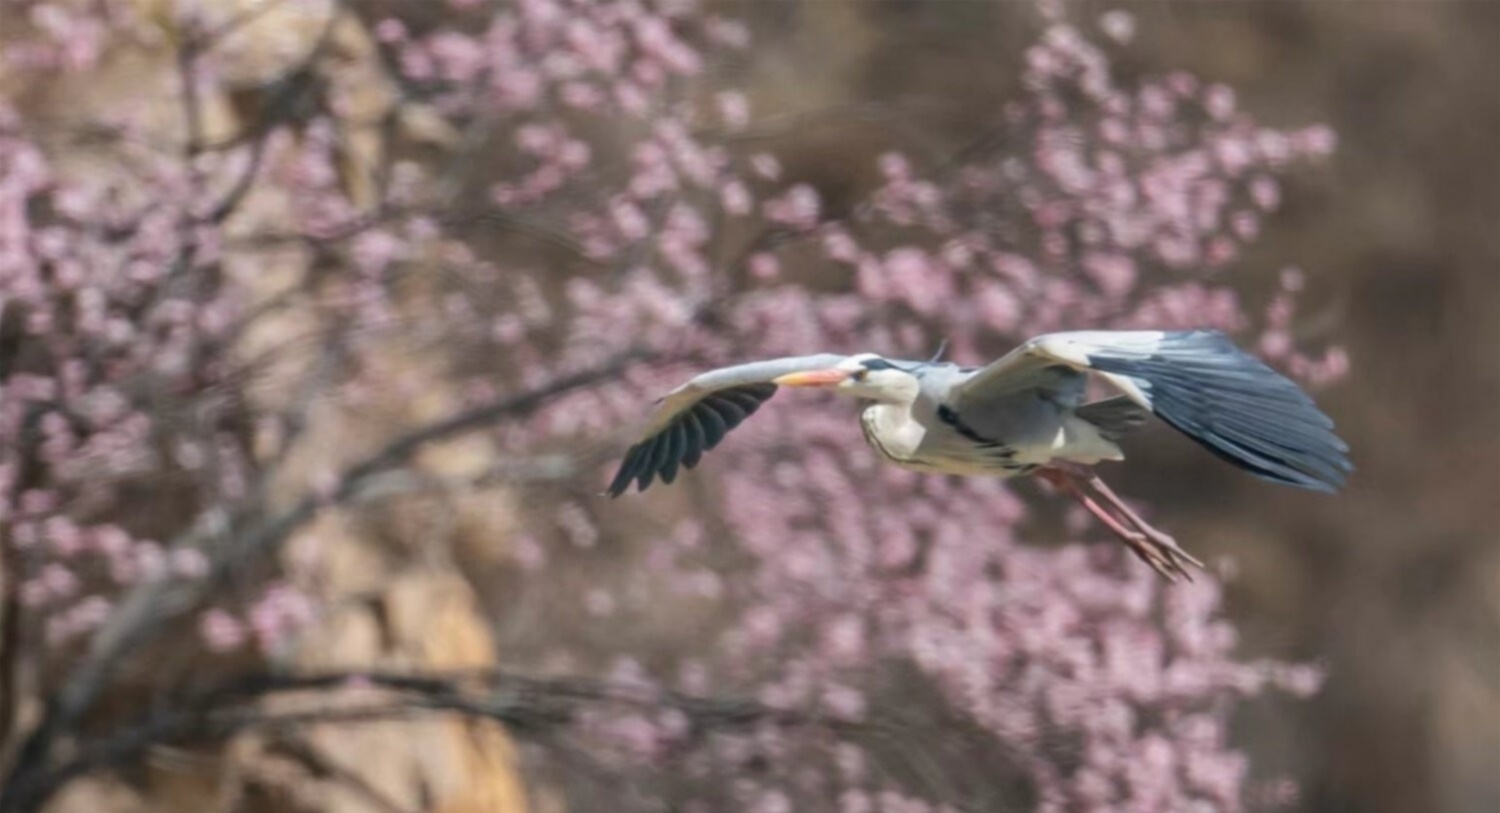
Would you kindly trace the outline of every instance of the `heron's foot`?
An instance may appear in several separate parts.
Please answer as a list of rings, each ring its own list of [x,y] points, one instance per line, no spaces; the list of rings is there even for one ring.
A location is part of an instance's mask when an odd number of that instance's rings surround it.
[[[1191,582],[1192,578],[1188,565],[1201,570],[1206,569],[1202,562],[1184,550],[1172,536],[1153,527],[1121,502],[1117,502],[1128,528],[1143,537],[1141,544],[1153,550],[1154,558],[1147,560],[1160,573],[1163,569],[1155,563],[1160,560],[1165,560],[1167,568],[1173,573],[1179,574]],[[1170,579],[1174,577],[1169,573],[1162,573]],[[1137,547],[1128,542],[1134,552]]]
[[[1151,526],[1088,468],[1073,466],[1053,466],[1038,471],[1039,476],[1078,501],[1121,539],[1134,554],[1168,580],[1174,582],[1181,578],[1192,581],[1189,565],[1202,569],[1203,564],[1184,550],[1171,536]]]
[[[1130,551],[1169,581],[1175,582],[1180,578],[1190,581],[1194,580],[1189,566],[1203,569],[1203,564],[1179,546],[1172,537],[1149,527],[1142,528],[1138,526],[1118,535]]]

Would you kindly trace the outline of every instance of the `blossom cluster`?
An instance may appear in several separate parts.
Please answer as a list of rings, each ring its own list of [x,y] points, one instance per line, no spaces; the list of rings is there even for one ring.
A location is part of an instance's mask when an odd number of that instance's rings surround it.
[[[677,194],[654,230],[639,199],[611,198],[606,219],[581,221],[614,255],[649,237],[658,262],[638,253],[638,263],[607,282],[570,279],[569,304],[581,347],[626,335],[689,352],[706,363],[752,349],[758,355],[799,354],[812,348],[922,355],[942,338],[964,362],[982,359],[1000,341],[1076,326],[1209,326],[1242,332],[1254,326],[1227,277],[1241,248],[1279,204],[1277,175],[1326,155],[1334,145],[1327,128],[1275,131],[1236,110],[1231,90],[1180,74],[1119,87],[1109,73],[1104,51],[1064,21],[1048,26],[1026,57],[1025,96],[1004,109],[1012,140],[1007,150],[925,178],[907,155],[889,153],[878,159],[884,183],[849,217],[830,217],[813,186],[783,178],[773,155],[719,153],[682,130],[665,144],[648,135],[650,191],[692,187],[691,175],[664,184],[654,176],[672,154],[721,156],[718,198]],[[1306,694],[1317,687],[1318,670],[1236,658],[1234,630],[1217,615],[1220,589],[1201,583],[1167,590],[1112,549],[1073,545],[1049,550],[1020,543],[1028,508],[1009,490],[993,482],[924,478],[878,465],[838,403],[776,403],[712,456],[725,521],[756,562],[752,573],[727,581],[699,563],[705,559],[702,518],[689,518],[657,542],[678,545],[679,590],[692,601],[731,601],[745,609],[724,636],[725,652],[683,663],[684,674],[732,676],[766,702],[860,719],[879,717],[871,664],[914,663],[944,693],[947,703],[1016,749],[1044,810],[1241,809],[1249,768],[1227,739],[1234,703],[1271,687]],[[923,809],[909,789],[882,788],[876,774],[854,770],[798,777],[809,751],[768,732],[692,758],[762,760],[787,771],[762,785],[745,780],[735,801],[750,810],[805,805],[809,797],[844,809]],[[660,364],[640,380],[573,397],[539,418],[545,432],[591,431],[629,419],[653,385],[659,392],[675,385],[693,369]],[[771,237],[745,254],[736,269],[713,263],[701,223],[756,220]],[[1339,354],[1315,362],[1276,337],[1284,337],[1295,293],[1288,285],[1261,326],[1274,356],[1299,373],[1339,374]],[[682,735],[637,716],[617,722],[624,746],[646,759],[669,751]],[[713,305],[714,285],[736,285],[733,304],[707,335],[694,318]],[[585,597],[593,614],[624,612],[613,595]],[[787,280],[785,269],[795,256],[798,278],[820,280],[817,292]],[[703,268],[734,276],[698,291]],[[791,245],[821,249],[821,263]],[[800,788],[802,803],[787,802],[788,787]]]

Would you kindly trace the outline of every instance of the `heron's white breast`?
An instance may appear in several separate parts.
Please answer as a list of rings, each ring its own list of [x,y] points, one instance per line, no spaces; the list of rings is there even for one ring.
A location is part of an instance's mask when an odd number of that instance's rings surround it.
[[[881,456],[901,467],[922,472],[974,476],[1010,476],[1019,473],[1019,467],[1010,466],[1004,459],[993,454],[986,454],[950,428],[940,422],[929,425],[917,419],[909,407],[876,404],[866,409],[861,415],[862,430],[867,441]]]
[[[861,424],[867,441],[886,457],[898,462],[910,461],[916,458],[927,433],[927,428],[912,417],[910,408],[884,404],[873,404],[861,412]]]

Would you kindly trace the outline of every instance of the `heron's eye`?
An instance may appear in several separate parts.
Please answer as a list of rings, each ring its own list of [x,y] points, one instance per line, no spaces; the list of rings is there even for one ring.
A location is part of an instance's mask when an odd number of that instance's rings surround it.
[[[858,382],[864,382],[868,376],[869,371],[865,369],[859,369],[853,373],[852,378]]]

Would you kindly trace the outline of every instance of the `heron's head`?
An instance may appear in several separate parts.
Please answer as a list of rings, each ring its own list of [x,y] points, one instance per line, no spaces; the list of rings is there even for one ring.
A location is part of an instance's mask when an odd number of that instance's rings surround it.
[[[853,356],[828,369],[798,372],[779,377],[772,382],[782,386],[826,388],[846,395],[887,403],[909,403],[916,399],[921,382],[914,373],[876,354],[867,353]]]

